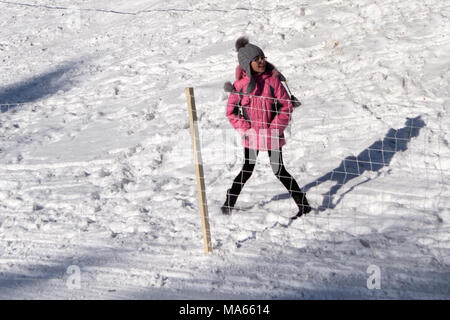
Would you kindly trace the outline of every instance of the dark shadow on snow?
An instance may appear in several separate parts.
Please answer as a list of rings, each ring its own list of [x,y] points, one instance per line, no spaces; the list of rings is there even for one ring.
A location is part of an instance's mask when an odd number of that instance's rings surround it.
[[[384,167],[389,166],[394,156],[398,152],[403,152],[407,150],[408,144],[412,139],[418,136],[421,129],[425,126],[425,122],[419,116],[415,118],[406,118],[405,127],[398,129],[389,129],[383,140],[379,140],[374,143],[356,156],[349,156],[343,160],[339,166],[316,180],[303,187],[305,192],[327,181],[335,181],[336,183],[329,191],[324,194],[323,202],[318,208],[319,211],[323,211],[329,208],[331,209],[335,208],[347,193],[351,192],[354,188],[371,180],[371,177],[354,186],[341,195],[335,203],[333,198],[344,185],[350,181],[362,175],[367,171],[378,172]]]
[[[10,85],[0,89],[0,97],[1,113],[9,111],[14,111],[19,106],[26,103],[35,102],[41,99],[54,94],[61,90],[67,90],[71,82],[67,74],[78,66],[76,62],[69,62],[55,69],[14,84]]]
[[[335,181],[336,183],[329,191],[325,193],[322,204],[318,206],[317,210],[322,211],[329,209],[334,209],[340,202],[346,194],[352,191],[358,186],[363,184],[373,179],[368,178],[358,184],[353,186],[339,197],[337,201],[333,203],[333,198],[344,185],[350,181],[362,175],[367,171],[379,172],[384,167],[389,166],[394,156],[398,152],[403,152],[407,150],[408,143],[414,138],[418,136],[421,129],[426,125],[420,116],[413,118],[406,118],[405,127],[398,129],[389,129],[383,140],[379,140],[375,142],[356,156],[349,156],[342,161],[338,167],[332,170],[316,180],[306,185],[302,188],[304,192],[308,192],[310,189],[328,181]],[[284,193],[273,197],[270,201],[284,200],[290,198],[290,194]]]
[[[84,254],[58,258],[54,260],[47,260],[43,258],[42,264],[38,262],[29,264],[26,263],[26,258],[21,262],[16,263],[15,268],[22,271],[13,271],[0,272],[0,300],[7,299],[12,296],[15,299],[22,295],[24,299],[35,298],[39,298],[42,293],[46,294],[45,298],[58,299],[67,295],[67,292],[71,292],[71,276],[75,270],[68,269],[71,265],[79,268],[81,279],[81,288],[78,290],[74,290],[74,294],[82,292],[86,287],[87,282],[90,278],[84,269],[107,266],[110,263],[113,256],[129,252],[121,249],[110,250],[100,247],[98,248],[92,248],[95,254]],[[48,287],[52,280],[55,293],[55,297],[51,297]],[[32,292],[35,296],[29,296]]]

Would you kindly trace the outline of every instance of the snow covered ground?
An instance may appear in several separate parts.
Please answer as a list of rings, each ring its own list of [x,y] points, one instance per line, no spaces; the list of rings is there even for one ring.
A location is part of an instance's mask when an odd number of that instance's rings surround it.
[[[446,1],[432,0],[342,1],[184,1],[0,0],[0,212],[0,299],[233,299],[372,298],[383,299],[424,298],[450,299],[450,118],[450,7]],[[234,215],[224,218],[218,210],[233,179],[242,165],[242,149],[225,116],[226,95],[222,89],[224,81],[233,80],[237,60],[233,42],[245,33],[288,78],[291,89],[304,105],[294,113],[284,152],[285,164],[319,210],[294,221],[289,221],[296,207],[271,171],[266,153],[261,153],[257,167],[239,199]],[[214,253],[204,255],[184,87],[195,88]],[[385,151],[384,165],[376,165],[345,180],[345,173],[354,161],[370,162],[373,148]],[[368,289],[367,281],[378,275],[380,289]]]

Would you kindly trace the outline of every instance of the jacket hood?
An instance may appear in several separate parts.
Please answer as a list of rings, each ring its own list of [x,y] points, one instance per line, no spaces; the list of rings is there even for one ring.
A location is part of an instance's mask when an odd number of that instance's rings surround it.
[[[262,76],[268,75],[271,76],[277,77],[282,81],[286,81],[286,79],[275,67],[275,66],[268,62],[267,61],[266,70]],[[239,65],[238,64],[235,71],[235,75],[236,81],[238,81],[246,77],[249,78],[247,75],[245,70]]]
[[[267,62],[266,72],[262,75],[269,76],[278,77],[280,81],[286,81],[286,79],[272,64],[268,63]],[[235,76],[236,80],[234,81],[239,81],[245,78],[248,78],[245,71],[242,67],[238,65],[236,68],[235,72]],[[232,93],[232,92],[236,92],[236,90],[234,86],[231,82],[227,81],[224,85],[224,91]]]

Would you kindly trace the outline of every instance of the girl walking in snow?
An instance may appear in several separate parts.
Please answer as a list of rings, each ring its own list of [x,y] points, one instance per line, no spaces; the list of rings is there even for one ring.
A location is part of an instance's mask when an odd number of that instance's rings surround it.
[[[236,42],[239,65],[236,70],[236,80],[233,85],[229,82],[225,84],[225,90],[230,92],[227,107],[226,114],[231,124],[241,135],[244,148],[244,164],[242,169],[236,177],[226,195],[226,199],[221,209],[223,214],[230,214],[244,185],[250,177],[254,169],[259,151],[268,151],[271,167],[275,175],[289,192],[298,207],[299,211],[293,218],[297,218],[311,211],[308,201],[295,180],[285,168],[282,156],[282,146],[286,143],[283,132],[288,125],[293,109],[292,102],[280,79],[285,79],[267,60],[262,50],[258,47],[250,43],[246,37],[241,37]]]

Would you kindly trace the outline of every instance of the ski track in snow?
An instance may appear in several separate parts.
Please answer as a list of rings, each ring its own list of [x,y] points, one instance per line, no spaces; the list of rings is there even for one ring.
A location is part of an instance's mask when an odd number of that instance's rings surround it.
[[[450,8],[442,1],[387,1],[376,4],[369,0],[297,2],[249,1],[242,2],[148,1],[64,1],[0,1],[0,57],[3,67],[0,80],[0,299],[111,299],[240,299],[361,298],[386,299],[429,298],[448,299],[450,290],[450,155],[449,140]],[[288,78],[291,89],[304,105],[293,114],[284,155],[286,166],[302,186],[308,186],[308,196],[316,207],[322,205],[331,191],[332,206],[291,222],[288,217],[295,213],[295,206],[271,172],[265,152],[261,153],[254,173],[240,197],[234,214],[226,218],[218,212],[226,191],[241,167],[242,149],[225,116],[226,96],[221,87],[226,80],[233,80],[237,60],[233,42],[243,34],[262,47],[268,57]],[[340,177],[316,184],[317,179],[342,167],[349,156],[360,157],[379,141],[388,141],[389,132],[404,132],[407,118],[416,118],[417,136],[403,142],[404,150],[396,152],[386,165],[373,171],[367,170],[337,190],[332,187]],[[214,253],[204,256],[184,87],[194,86],[198,112]],[[381,271],[381,290],[367,289],[368,266],[377,265]],[[80,287],[73,289],[70,285],[69,265],[80,268]]]

